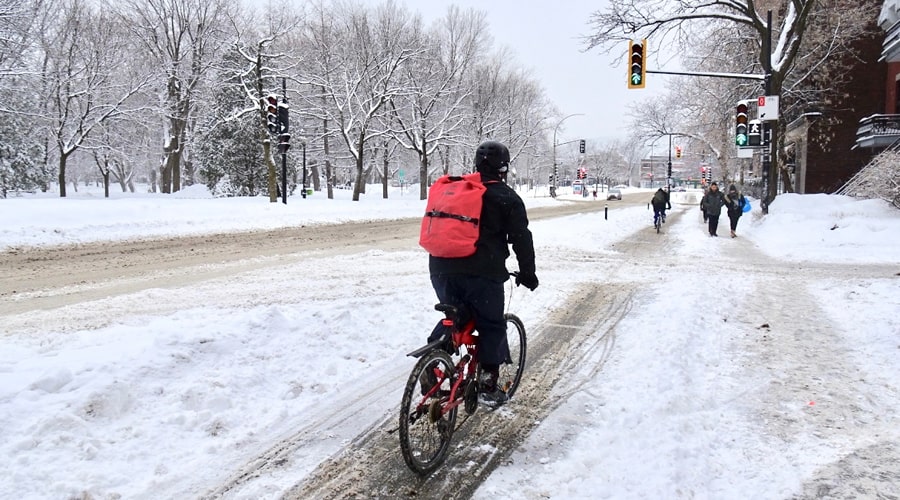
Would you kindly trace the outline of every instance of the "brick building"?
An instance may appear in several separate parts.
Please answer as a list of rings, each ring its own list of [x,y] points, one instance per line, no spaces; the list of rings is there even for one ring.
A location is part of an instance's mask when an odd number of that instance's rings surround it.
[[[785,165],[793,172],[792,181],[795,193],[831,193],[838,189],[871,160],[879,150],[870,144],[860,143],[859,138],[868,118],[876,115],[896,112],[897,79],[889,77],[891,84],[887,86],[885,78],[873,78],[872,75],[886,75],[892,63],[884,62],[883,45],[889,42],[882,33],[857,40],[853,44],[860,58],[847,57],[841,64],[842,70],[848,77],[843,87],[834,89],[833,97],[794,116],[782,116],[787,121],[783,154]],[[862,0],[872,4],[872,24],[878,23],[886,32],[883,19],[886,11],[894,13],[890,25],[895,25],[897,10],[895,6],[900,0],[877,1]],[[887,100],[888,93],[894,97]],[[882,6],[880,16],[878,5]]]

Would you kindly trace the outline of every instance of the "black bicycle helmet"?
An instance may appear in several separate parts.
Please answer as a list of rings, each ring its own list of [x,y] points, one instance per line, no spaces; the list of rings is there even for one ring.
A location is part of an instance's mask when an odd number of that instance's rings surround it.
[[[508,148],[504,145],[496,141],[487,140],[483,142],[477,147],[474,162],[474,166],[478,172],[499,173],[507,173],[510,157]]]

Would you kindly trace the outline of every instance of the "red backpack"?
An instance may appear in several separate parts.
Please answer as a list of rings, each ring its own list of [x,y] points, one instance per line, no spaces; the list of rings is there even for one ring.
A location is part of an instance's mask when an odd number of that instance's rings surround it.
[[[434,257],[453,258],[468,257],[475,253],[480,231],[480,221],[483,199],[486,188],[482,182],[480,173],[474,173],[461,176],[442,176],[429,189],[425,215],[422,219],[419,244]]]

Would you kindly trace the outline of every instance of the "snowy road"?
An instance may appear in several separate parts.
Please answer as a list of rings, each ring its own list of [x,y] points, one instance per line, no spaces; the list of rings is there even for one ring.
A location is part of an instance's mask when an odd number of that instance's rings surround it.
[[[596,496],[658,498],[727,498],[740,491],[759,498],[895,498],[900,496],[900,409],[896,341],[875,339],[898,325],[892,308],[871,305],[897,302],[897,264],[789,262],[763,254],[749,238],[705,238],[695,206],[676,206],[661,236],[650,229],[645,206],[625,200],[603,219],[602,202],[531,208],[541,286],[535,293],[512,289],[509,308],[524,320],[529,336],[529,362],[516,399],[495,412],[476,412],[453,437],[456,446],[444,467],[422,479],[404,467],[395,433],[399,396],[412,361],[402,355],[422,341],[421,325],[435,321],[423,257],[416,247],[417,221],[405,219],[145,241],[91,243],[65,248],[15,248],[0,254],[0,331],[14,341],[0,369],[15,373],[19,357],[27,360],[29,387],[10,394],[3,409],[35,415],[32,422],[5,415],[10,432],[2,443],[20,466],[1,486],[23,498],[62,497],[81,490],[96,498],[305,498],[360,497],[529,498]],[[122,477],[116,466],[125,458],[143,473]],[[175,437],[155,440],[154,431]]]

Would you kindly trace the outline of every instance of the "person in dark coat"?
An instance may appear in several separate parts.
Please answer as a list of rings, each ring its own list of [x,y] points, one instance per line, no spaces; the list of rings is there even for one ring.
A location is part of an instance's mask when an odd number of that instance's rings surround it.
[[[655,193],[651,200],[651,204],[654,211],[654,226],[659,217],[661,218],[661,222],[665,224],[666,214],[666,209],[671,209],[670,196],[669,192],[660,187]]]
[[[708,228],[710,237],[717,237],[717,232],[718,222],[721,212],[722,207],[726,204],[725,197],[721,191],[719,191],[718,186],[716,182],[712,182],[707,193],[701,200],[701,209],[705,212],[708,219]]]
[[[730,221],[731,237],[736,238],[736,230],[739,218],[742,216],[745,199],[743,195],[737,191],[736,187],[732,184],[729,188],[726,196],[727,214]]]
[[[703,217],[703,222],[706,223],[708,222],[708,219],[705,208],[701,203],[700,209]],[[704,186],[703,193],[703,197],[705,197],[708,192],[708,188]]]
[[[506,400],[505,393],[496,385],[500,364],[511,361],[506,336],[506,321],[504,315],[504,283],[510,278],[505,263],[510,254],[510,244],[515,253],[519,270],[516,282],[534,291],[539,284],[535,271],[535,253],[524,202],[514,190],[505,183],[510,157],[507,147],[497,141],[485,141],[476,148],[474,166],[486,187],[480,221],[480,231],[474,255],[461,258],[442,258],[429,255],[429,268],[433,287],[440,302],[456,306],[463,313],[475,318],[475,327],[479,334],[479,361],[483,371],[488,374],[484,397],[499,404]],[[444,327],[439,323],[429,338],[429,342],[441,337]]]

